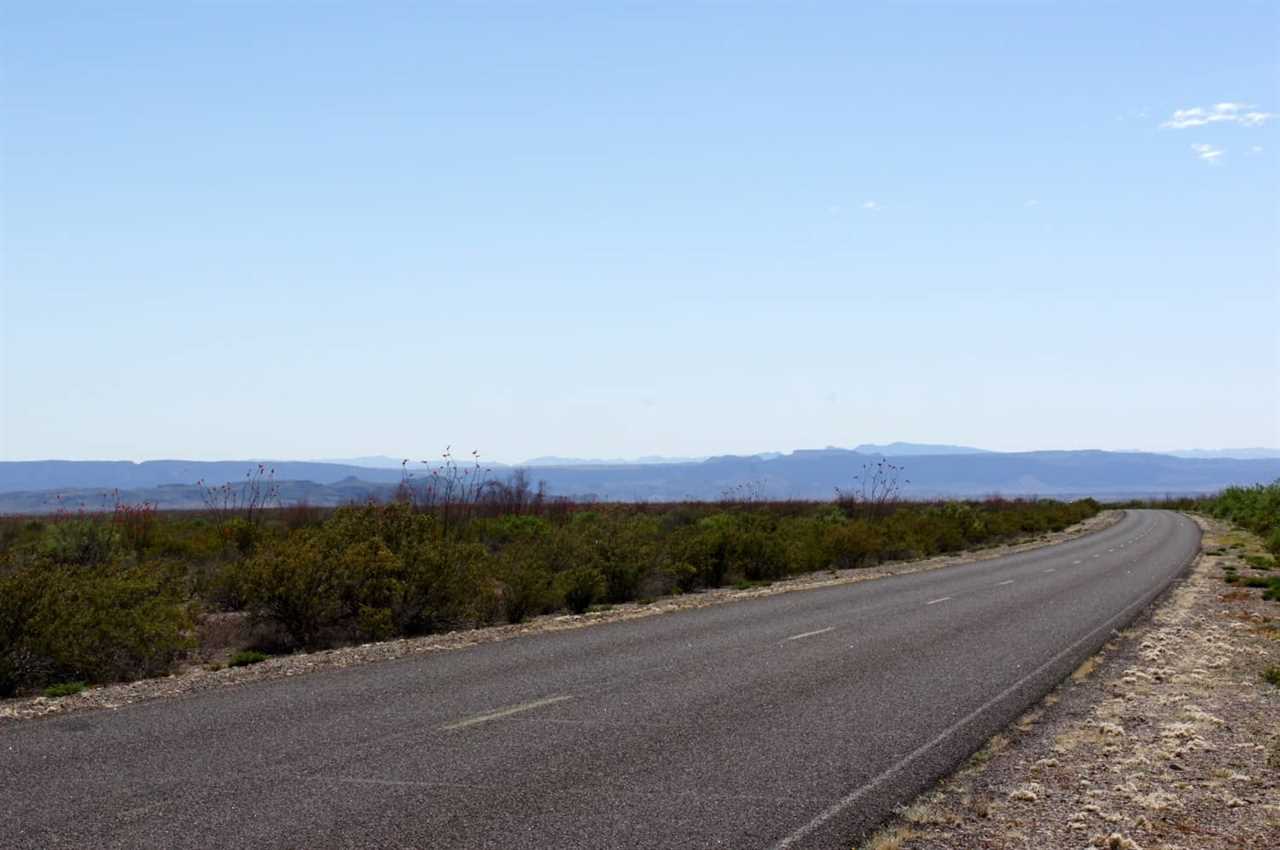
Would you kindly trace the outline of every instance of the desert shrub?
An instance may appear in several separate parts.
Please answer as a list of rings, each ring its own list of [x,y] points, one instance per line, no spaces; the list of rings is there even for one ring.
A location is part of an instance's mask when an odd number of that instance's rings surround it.
[[[142,560],[153,543],[155,533],[157,517],[155,505],[148,502],[135,505],[117,501],[111,521],[117,530],[121,547],[134,555],[135,559]]]
[[[775,580],[783,577],[788,573],[784,547],[778,537],[765,528],[758,526],[742,529],[740,533],[731,538],[728,552],[731,571],[739,574],[752,581]]]
[[[340,603],[339,618],[351,622],[358,620],[363,609],[388,610],[402,597],[404,572],[402,560],[380,539],[371,539],[325,547],[322,556],[330,559],[336,565],[335,586]]]
[[[1246,563],[1253,568],[1258,570],[1267,571],[1273,569],[1275,565],[1275,562],[1270,556],[1246,555],[1245,558]]]
[[[65,682],[47,687],[43,691],[43,695],[48,698],[59,698],[76,694],[85,690],[87,686],[86,683],[79,681]]]
[[[111,560],[116,551],[119,538],[118,529],[104,517],[90,514],[63,517],[47,526],[44,537],[44,554],[55,563],[86,567],[104,564]]]
[[[867,520],[857,519],[830,526],[824,530],[823,543],[828,563],[838,568],[843,569],[862,567],[874,558],[878,558],[885,547],[877,526]]]
[[[1276,532],[1280,532],[1280,481],[1269,485],[1257,485],[1250,487],[1229,487],[1208,502],[1206,509],[1212,515],[1232,522],[1267,539],[1270,549],[1271,538]],[[1280,548],[1272,550],[1280,554]]]
[[[165,565],[104,565],[92,570],[64,564],[47,563],[28,566],[0,578],[0,637],[4,638],[0,656],[0,694],[53,681],[109,682],[167,673],[180,655],[192,647],[190,606],[180,591],[181,583],[173,567]]]
[[[401,558],[405,570],[401,595],[393,606],[397,627],[407,634],[420,634],[452,627],[478,624],[492,621],[496,617],[497,595],[493,559],[481,544],[444,541],[437,543],[421,541],[402,551]]]
[[[253,615],[277,623],[295,644],[306,646],[318,645],[324,633],[339,624],[343,611],[342,572],[338,562],[314,531],[292,532],[287,539],[270,544],[228,570],[229,583]]]
[[[321,528],[296,531],[229,569],[228,585],[252,613],[280,625],[296,645],[314,646],[346,638],[381,640],[400,634],[422,633],[457,624],[482,621],[491,615],[493,588],[486,578],[487,551],[481,545],[443,540],[431,515],[417,513],[407,504],[339,509]]]
[[[694,566],[683,561],[667,562],[660,569],[661,577],[668,583],[670,588],[667,592],[685,593],[695,588],[698,572]]]
[[[587,551],[579,556],[578,564],[592,564],[598,569],[604,580],[604,600],[611,603],[620,603],[635,599],[646,579],[659,570],[665,552],[659,544],[659,524],[653,517],[635,516],[633,517],[601,519],[585,529]]]
[[[672,534],[671,547],[676,561],[692,566],[695,571],[694,586],[715,587],[723,585],[729,568],[728,541],[731,533],[727,525],[727,514],[701,518],[696,524],[679,528]]]
[[[587,566],[570,569],[559,574],[555,579],[556,591],[570,611],[576,614],[585,613],[602,594],[605,584],[604,578],[596,568]]]
[[[411,546],[424,541],[440,539],[441,535],[439,524],[434,515],[417,512],[407,503],[393,503],[388,505],[369,505],[339,508],[323,526],[326,536],[336,544],[358,542],[374,538],[381,540],[392,552],[399,553]]]
[[[289,531],[318,527],[323,523],[325,512],[322,508],[311,505],[305,500],[282,508],[279,513],[279,522]]]
[[[363,639],[371,641],[383,641],[388,640],[396,636],[398,632],[396,625],[395,612],[391,607],[384,606],[380,607],[368,605],[361,605],[356,613],[355,624],[357,634]]]
[[[501,582],[500,601],[503,615],[508,623],[521,623],[530,615],[541,613],[554,606],[553,574],[539,563],[523,561],[509,554],[510,550],[505,550],[500,561],[499,574]]]
[[[241,555],[249,555],[254,551],[265,536],[264,530],[260,523],[252,522],[242,517],[232,517],[225,522],[222,527],[222,534],[225,544],[232,548]]]
[[[42,570],[6,571],[0,574],[0,697],[12,696],[18,689],[44,681],[51,672],[48,658],[38,654],[38,641],[34,631],[34,616],[43,597],[50,592],[46,587],[51,578]]]
[[[235,653],[228,662],[228,667],[239,667],[248,666],[259,663],[268,659],[270,657],[265,653],[254,650],[245,650]]]
[[[525,541],[543,539],[551,533],[552,526],[548,521],[538,516],[524,515],[508,515],[477,522],[477,533],[485,542],[494,547],[498,547],[517,541]]]
[[[151,551],[162,557],[189,560],[204,560],[220,557],[223,553],[225,541],[220,529],[202,518],[197,518],[180,523],[176,521],[159,522],[152,535]]]

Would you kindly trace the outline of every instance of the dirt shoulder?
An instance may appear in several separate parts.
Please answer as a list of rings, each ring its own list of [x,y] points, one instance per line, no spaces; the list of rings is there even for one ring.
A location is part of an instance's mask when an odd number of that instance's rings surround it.
[[[959,771],[900,811],[899,816],[862,846],[879,850],[950,850],[970,848],[1059,850],[1098,847],[1126,850],[1257,850],[1280,846],[1280,687],[1263,679],[1264,671],[1280,666],[1280,603],[1264,601],[1260,590],[1224,582],[1232,567],[1246,575],[1244,555],[1263,551],[1257,540],[1218,521],[1196,518],[1204,531],[1201,553],[1187,577],[1138,623],[1119,635],[1017,723],[995,737]]]
[[[889,563],[873,568],[824,571],[748,589],[724,588],[663,598],[649,604],[629,603],[580,615],[548,615],[515,625],[495,626],[321,651],[274,657],[252,666],[216,669],[200,665],[168,677],[99,687],[56,699],[41,696],[0,701],[0,724],[71,712],[116,709],[133,703],[230,687],[250,682],[284,678],[327,670],[502,641],[527,635],[569,630],[791,592],[854,583],[992,559],[1066,541],[1114,525],[1123,515],[1123,511],[1105,511],[1065,530],[1010,544],[925,560]]]

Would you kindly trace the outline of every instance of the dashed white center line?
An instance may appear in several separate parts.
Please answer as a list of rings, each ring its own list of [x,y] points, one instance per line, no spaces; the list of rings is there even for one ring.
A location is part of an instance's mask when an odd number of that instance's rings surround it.
[[[1046,573],[1051,573],[1055,572],[1055,568],[1049,568],[1043,571]]]
[[[453,731],[507,717],[519,713],[568,700],[573,697],[566,695],[536,700],[464,719],[441,727],[442,731]]]
[[[927,602],[926,605],[932,605],[940,603],[946,601],[950,600],[954,597],[947,596],[949,597],[944,597]]]
[[[1083,562],[1080,560],[1075,560],[1072,562],[1074,566]]]
[[[1001,586],[1010,584],[1014,583],[1015,580],[1010,579],[1012,580],[1008,580],[997,583],[995,586]]]
[[[799,634],[786,638],[784,642],[796,640],[810,637],[826,633],[834,630],[835,627],[828,627],[818,630]]]

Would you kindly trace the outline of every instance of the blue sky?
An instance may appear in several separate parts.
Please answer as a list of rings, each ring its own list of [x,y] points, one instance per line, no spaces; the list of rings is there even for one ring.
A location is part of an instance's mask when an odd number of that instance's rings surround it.
[[[216,3],[5,4],[0,86],[0,273],[3,277],[0,453],[5,459],[433,456],[449,443],[506,462],[537,455],[701,455],[902,440],[958,442],[998,449],[1280,445],[1280,347],[1278,7],[1271,3],[525,4]]]

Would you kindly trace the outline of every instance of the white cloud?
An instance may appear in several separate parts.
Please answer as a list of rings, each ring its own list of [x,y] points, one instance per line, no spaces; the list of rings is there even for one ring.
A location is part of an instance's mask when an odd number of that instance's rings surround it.
[[[882,206],[877,202],[873,200],[867,200],[861,205],[863,210],[874,211],[878,211],[882,209]]]
[[[1190,147],[1198,158],[1211,164],[1217,164],[1225,151],[1208,144],[1194,144]]]
[[[1196,107],[1176,110],[1171,118],[1160,124],[1161,128],[1174,129],[1183,129],[1203,126],[1215,123],[1228,123],[1246,127],[1257,127],[1276,116],[1272,113],[1257,110],[1256,105],[1234,102],[1221,102],[1208,108]]]
[[[1038,199],[1029,199],[1024,202],[1024,207],[1029,208],[1033,208],[1039,206],[1040,202]]]
[[[1262,153],[1264,149],[1261,145],[1252,145],[1249,150],[1250,154],[1255,155]]]

